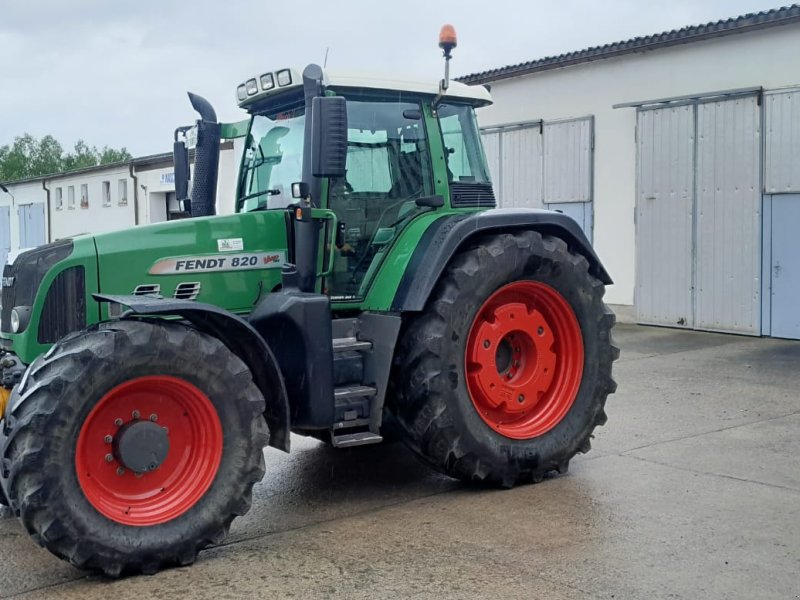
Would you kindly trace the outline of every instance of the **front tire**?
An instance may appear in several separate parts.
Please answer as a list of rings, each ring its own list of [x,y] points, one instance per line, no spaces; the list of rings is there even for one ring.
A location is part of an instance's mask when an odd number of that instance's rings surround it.
[[[104,323],[66,338],[32,364],[15,394],[23,396],[17,409],[5,421],[4,464],[10,465],[4,476],[9,500],[28,532],[44,547],[78,567],[101,570],[114,577],[123,572],[153,573],[164,566],[192,564],[201,548],[223,540],[233,519],[249,510],[252,488],[265,472],[263,449],[268,436],[263,415],[265,400],[253,383],[247,366],[218,340],[175,322],[138,320]]]
[[[589,451],[592,430],[606,421],[604,407],[607,396],[617,388],[611,376],[612,363],[620,354],[610,338],[615,316],[603,303],[604,285],[589,272],[588,262],[559,238],[528,231],[518,233],[487,236],[454,257],[437,283],[424,312],[410,320],[403,332],[393,377],[394,397],[390,409],[400,426],[408,446],[433,467],[456,478],[510,487],[522,481],[539,481],[550,471],[565,472],[574,454]]]

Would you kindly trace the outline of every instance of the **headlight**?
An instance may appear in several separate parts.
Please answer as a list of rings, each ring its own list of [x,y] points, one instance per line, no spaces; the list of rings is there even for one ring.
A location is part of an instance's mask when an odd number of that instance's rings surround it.
[[[271,90],[274,86],[274,82],[272,73],[268,73],[260,76],[261,88],[265,91]]]
[[[288,68],[277,72],[277,82],[279,86],[283,87],[291,84],[292,82],[291,72]]]
[[[12,309],[10,316],[10,323],[12,332],[17,333],[26,326],[30,317],[31,308],[26,306],[17,306]]]
[[[246,92],[249,96],[257,94],[258,90],[257,83],[255,79],[250,79],[245,82]]]

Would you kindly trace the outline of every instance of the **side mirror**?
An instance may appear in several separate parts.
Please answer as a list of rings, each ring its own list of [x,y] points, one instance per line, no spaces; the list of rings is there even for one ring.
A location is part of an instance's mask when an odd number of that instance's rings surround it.
[[[311,149],[312,163],[312,175],[316,177],[343,177],[345,172],[347,153],[347,123],[346,100],[342,97],[313,97],[311,114],[312,124],[312,145]]]
[[[307,198],[310,193],[310,187],[308,183],[302,182],[295,182],[291,184],[291,194],[294,199],[300,199]]]
[[[444,198],[440,195],[432,195],[434,196],[429,196],[417,198],[415,202],[417,206],[424,207],[435,208],[439,208],[444,206]]]
[[[174,177],[176,200],[181,201],[188,199],[189,196],[188,187],[190,176],[190,172],[188,150],[184,141],[177,139],[178,131],[176,131],[176,140],[173,146]]]

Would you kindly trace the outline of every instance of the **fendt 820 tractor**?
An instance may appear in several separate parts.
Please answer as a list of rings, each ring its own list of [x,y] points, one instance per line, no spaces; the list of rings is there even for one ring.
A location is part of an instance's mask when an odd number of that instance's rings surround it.
[[[189,135],[176,131],[176,191],[193,217],[111,233],[63,239],[19,254],[5,269],[2,282],[1,496],[38,543],[75,565],[115,576],[193,563],[199,550],[224,538],[233,519],[250,509],[252,487],[265,474],[265,445],[289,452],[290,432],[315,437],[339,448],[380,443],[390,432],[434,468],[461,480],[508,487],[565,471],[575,453],[589,451],[592,431],[605,422],[604,403],[615,387],[611,371],[618,352],[610,338],[614,317],[601,300],[610,278],[576,222],[556,211],[497,208],[474,111],[491,103],[489,90],[449,81],[447,66],[456,37],[448,26],[439,40],[446,59],[444,79],[430,83],[340,76],[313,65],[258,74],[237,88],[238,104],[250,114],[246,128],[218,123],[210,103],[189,94],[200,118]],[[214,215],[220,139],[239,135],[244,145],[233,215]],[[191,180],[186,138],[195,140]]]

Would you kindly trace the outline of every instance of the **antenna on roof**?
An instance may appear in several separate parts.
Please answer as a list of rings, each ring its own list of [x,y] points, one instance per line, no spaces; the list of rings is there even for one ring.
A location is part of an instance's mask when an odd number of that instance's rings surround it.
[[[328,57],[329,51],[329,47],[326,47],[323,65],[323,68],[325,68],[327,64]]]

